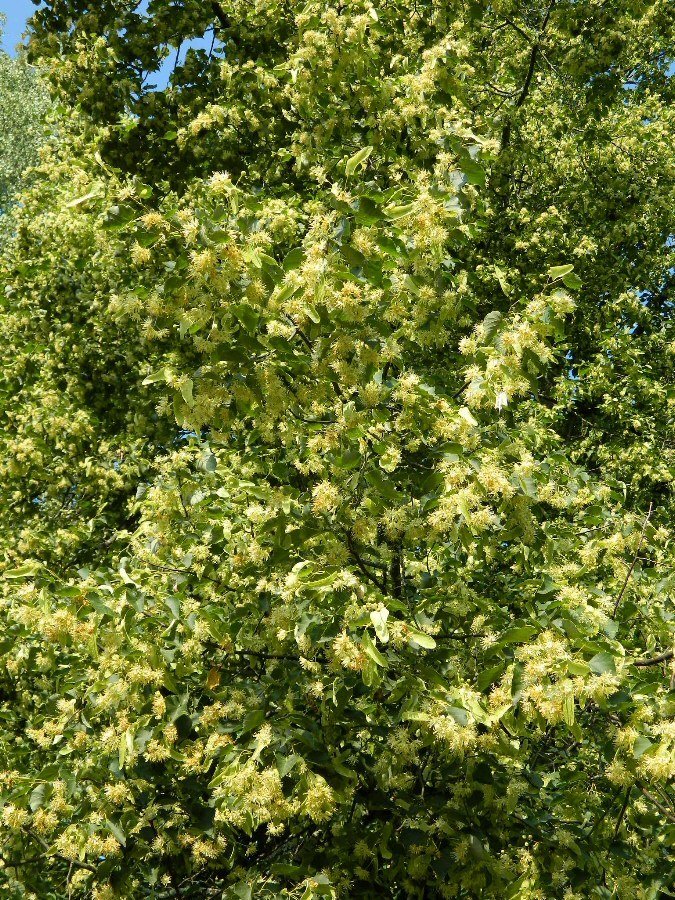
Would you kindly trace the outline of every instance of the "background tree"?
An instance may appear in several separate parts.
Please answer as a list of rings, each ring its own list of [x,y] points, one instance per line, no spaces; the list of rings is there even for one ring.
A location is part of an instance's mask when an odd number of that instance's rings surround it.
[[[4,209],[21,187],[25,170],[37,161],[37,150],[43,138],[43,120],[49,105],[48,91],[40,82],[34,70],[21,59],[14,59],[0,50],[0,210]],[[1,35],[5,19],[0,13],[0,33]]]
[[[668,69],[673,24],[663,3],[455,5],[432,3],[174,4],[157,0],[141,15],[131,3],[52,0],[36,14],[31,49],[63,102],[80,105],[14,217],[16,238],[4,259],[2,481],[12,504],[3,526],[5,640],[2,645],[3,873],[7,891],[110,897],[659,897],[672,889],[674,730],[672,719],[672,303],[670,299],[673,105]],[[144,87],[168,47],[211,30],[214,51],[190,52],[163,93]]]

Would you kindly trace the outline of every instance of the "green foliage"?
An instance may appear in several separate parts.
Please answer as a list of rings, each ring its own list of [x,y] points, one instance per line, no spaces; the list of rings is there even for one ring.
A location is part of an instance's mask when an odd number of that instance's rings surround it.
[[[43,139],[43,120],[49,106],[49,100],[46,88],[40,82],[34,70],[21,59],[14,59],[0,50],[0,210],[4,209],[21,188],[25,170],[36,162],[38,149]],[[5,19],[0,13],[0,35]]]
[[[3,258],[0,474],[7,511],[0,525],[3,566],[0,657],[0,801],[2,805],[2,888],[7,897],[306,898],[322,897],[655,898],[672,891],[675,753],[673,670],[673,404],[672,305],[673,109],[667,55],[674,34],[666,3],[465,6],[436,3],[183,3],[153,0],[145,17],[129,2],[55,0],[36,14],[31,50],[70,109],[61,144],[45,151],[36,182],[11,214],[14,237]],[[144,78],[167,49],[211,28],[219,39],[212,53],[190,51],[163,93],[146,89]]]

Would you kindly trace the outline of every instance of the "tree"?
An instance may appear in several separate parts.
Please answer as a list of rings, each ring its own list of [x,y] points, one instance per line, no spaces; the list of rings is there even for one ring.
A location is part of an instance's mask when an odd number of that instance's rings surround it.
[[[327,4],[151,3],[145,16],[127,3],[54,0],[36,14],[30,50],[63,102],[80,104],[13,217],[16,235],[4,261],[1,476],[11,511],[1,529],[4,575],[0,740],[5,891],[48,896],[137,897],[659,897],[672,889],[674,731],[672,719],[672,299],[673,104],[668,69],[673,26],[665,3],[456,5],[414,2]],[[224,50],[190,52],[164,93],[143,87],[166,48],[210,29]]]
[[[21,187],[25,170],[37,161],[37,151],[43,136],[43,119],[49,106],[48,93],[32,69],[21,59],[14,59],[0,50],[0,209],[4,209]],[[5,22],[4,16],[0,15],[0,36]]]

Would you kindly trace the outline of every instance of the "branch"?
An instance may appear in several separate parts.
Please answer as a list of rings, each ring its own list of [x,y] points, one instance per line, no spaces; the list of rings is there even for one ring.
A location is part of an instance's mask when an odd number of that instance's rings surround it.
[[[454,632],[449,632],[445,633],[433,634],[434,639],[438,640],[443,639],[470,640],[471,639],[485,637],[485,633],[476,633]]]
[[[393,554],[390,569],[393,596],[399,599],[403,596],[402,567],[402,558],[401,549],[399,547]]]
[[[361,561],[365,564],[378,569],[384,572],[388,572],[388,566],[381,562],[364,557],[359,557]]]
[[[667,809],[650,793],[639,783],[636,784],[645,798],[649,800],[670,822],[675,823],[675,815]]]
[[[363,576],[373,583],[381,592],[385,594],[388,593],[386,587],[386,583],[382,583],[370,572],[366,568],[358,553],[352,548],[350,548],[350,552],[353,559]]]
[[[538,55],[540,51],[540,43],[548,23],[555,1],[551,0],[537,37],[532,46],[526,78],[514,107],[518,109],[524,104],[527,98],[536,66]],[[511,126],[511,122],[507,121],[502,131],[501,144],[501,150],[505,149],[510,144]]]
[[[362,574],[382,592],[386,595],[387,591],[386,581],[387,575],[387,567],[383,565],[383,579],[381,583],[367,568],[364,561],[354,546],[354,541],[350,530],[345,530],[344,532],[349,552],[351,557],[358,567]],[[372,561],[368,560],[368,564],[373,565]]]
[[[297,839],[304,840],[309,831],[316,826],[312,823],[296,833],[290,833],[284,837],[278,842],[269,848],[263,845],[251,858],[251,863],[257,863],[262,860],[269,860],[278,854],[292,840]]]
[[[28,831],[29,836],[36,840],[45,851],[46,855],[51,858],[56,858],[68,863],[71,866],[89,871],[93,873],[97,873],[97,868],[92,865],[69,857],[60,853],[50,853],[50,847],[48,843],[33,831]]]
[[[218,20],[223,30],[230,28],[232,23],[224,11],[219,3],[214,0],[211,5],[214,14]]]
[[[614,840],[616,840],[619,832],[622,821],[627,809],[632,789],[632,785],[627,789],[624,801],[617,819],[614,832]]]
[[[187,508],[185,502],[183,495],[183,483],[179,472],[176,472],[176,478],[179,488],[179,496],[184,515],[187,520],[191,522],[191,518],[190,513]]]
[[[532,43],[532,37],[523,29],[509,18],[505,16],[505,23],[511,27],[525,39],[528,43]]]
[[[646,528],[652,513],[654,503],[650,502],[648,511],[643,524],[638,544],[632,561],[621,589],[614,606],[612,618],[616,618],[619,605],[624,594],[633,571],[638,558],[641,547],[644,539]]]
[[[251,650],[245,650],[236,650],[230,651],[233,655],[252,656],[264,660],[274,659],[275,660],[284,660],[299,661],[300,657],[289,654],[278,654],[262,652]]]
[[[616,800],[621,792],[621,788],[619,788],[612,797],[610,801],[602,814],[595,822],[585,836],[587,840],[591,837],[593,833],[606,818],[613,807]]]
[[[651,658],[641,658],[633,661],[632,664],[638,667],[643,667],[656,665],[665,661],[672,659],[675,654],[673,650],[671,649]]]
[[[528,95],[531,82],[533,76],[540,47],[538,42],[534,44],[531,54],[529,66],[524,84],[520,94],[516,102],[516,108],[520,108],[524,103]]]
[[[40,854],[36,856],[24,859],[14,860],[8,859],[0,853],[0,859],[6,868],[12,868],[18,870],[21,866],[29,865],[44,859],[44,854]]]

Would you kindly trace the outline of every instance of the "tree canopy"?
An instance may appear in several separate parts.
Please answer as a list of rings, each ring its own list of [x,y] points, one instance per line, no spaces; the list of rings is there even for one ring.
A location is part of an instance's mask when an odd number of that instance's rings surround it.
[[[168,898],[655,898],[673,895],[675,700],[672,514],[675,462],[672,270],[674,175],[673,20],[664,0],[450,3],[438,0],[213,2],[48,0],[33,18],[28,58],[48,74],[60,110],[59,139],[43,149],[37,176],[10,212],[13,236],[0,261],[1,550],[0,771],[2,889],[7,897]],[[211,49],[187,49],[162,91],[152,77],[171,50],[206,34]]]

